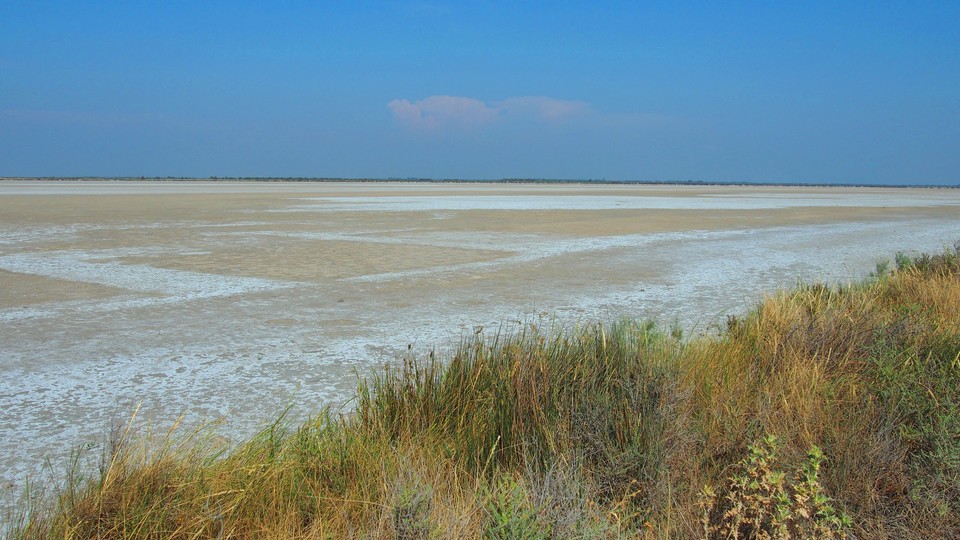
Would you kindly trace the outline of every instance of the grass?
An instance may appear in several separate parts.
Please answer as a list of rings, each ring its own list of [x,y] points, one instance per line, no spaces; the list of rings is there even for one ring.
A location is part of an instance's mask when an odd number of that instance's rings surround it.
[[[960,245],[938,255],[896,258],[894,267],[879,264],[872,278],[849,286],[805,284],[768,298],[744,316],[731,317],[719,333],[683,339],[681,333],[634,321],[545,330],[531,325],[515,335],[477,336],[463,343],[453,358],[407,355],[394,367],[358,384],[356,410],[344,415],[325,410],[299,426],[280,420],[244,444],[228,450],[217,446],[214,428],[150,438],[121,434],[108,447],[100,472],[86,479],[74,474],[53,495],[12,522],[11,538],[740,538],[947,538],[960,536]]]

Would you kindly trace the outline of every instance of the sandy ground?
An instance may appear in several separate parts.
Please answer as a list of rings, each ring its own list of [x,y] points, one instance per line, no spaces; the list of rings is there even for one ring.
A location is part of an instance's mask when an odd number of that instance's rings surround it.
[[[693,332],[707,332],[728,313],[744,311],[765,293],[804,279],[843,281],[859,278],[896,252],[935,251],[960,239],[960,189],[911,189],[495,184],[175,182],[1,182],[0,198],[0,489],[19,494],[27,475],[37,475],[45,459],[59,468],[73,447],[98,440],[142,402],[141,415],[163,427],[183,413],[187,423],[225,418],[224,434],[243,438],[291,405],[299,417],[349,398],[359,376],[393,359],[410,344],[420,351],[447,348],[478,328],[511,330],[528,323],[573,325],[578,322],[629,317],[676,321]]]

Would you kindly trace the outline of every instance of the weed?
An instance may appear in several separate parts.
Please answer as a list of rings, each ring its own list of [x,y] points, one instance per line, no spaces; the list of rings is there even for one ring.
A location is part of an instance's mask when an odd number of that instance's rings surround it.
[[[825,539],[846,538],[846,530],[851,526],[849,518],[834,509],[819,480],[820,465],[825,457],[816,445],[809,450],[807,460],[790,477],[780,466],[778,451],[781,443],[775,436],[769,435],[749,447],[749,455],[736,465],[734,472],[720,491],[707,487],[702,492],[703,528],[704,538],[746,538],[769,539],[812,538]]]
[[[509,478],[505,478],[488,497],[485,508],[488,519],[483,531],[483,537],[492,540],[534,540],[550,538],[549,530],[542,528],[537,519],[537,510],[531,503],[528,491],[522,482]]]
[[[393,524],[397,540],[420,540],[428,538],[431,529],[429,518],[432,496],[432,490],[428,487],[403,487],[398,495],[397,500],[393,508]]]

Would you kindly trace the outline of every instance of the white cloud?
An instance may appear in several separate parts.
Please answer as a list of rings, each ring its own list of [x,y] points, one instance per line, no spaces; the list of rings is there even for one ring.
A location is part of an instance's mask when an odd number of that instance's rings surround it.
[[[487,124],[495,120],[499,113],[498,109],[489,106],[483,102],[474,98],[451,96],[432,96],[427,98],[413,102],[398,99],[390,102],[388,106],[393,112],[396,119],[405,126],[420,129],[435,129],[443,127],[450,127],[469,128]]]
[[[405,99],[397,99],[390,102],[388,107],[393,113],[396,120],[407,128],[421,130],[435,130],[447,128],[464,129],[472,129],[510,118],[531,118],[541,121],[557,121],[589,111],[589,105],[582,102],[561,100],[541,96],[513,97],[497,102],[488,103],[474,98],[453,96],[432,96],[412,102]]]
[[[499,103],[499,108],[510,114],[521,113],[534,115],[538,118],[545,120],[558,120],[585,113],[589,110],[589,105],[583,102],[557,99],[541,96],[529,96],[527,97],[516,97],[506,99]]]

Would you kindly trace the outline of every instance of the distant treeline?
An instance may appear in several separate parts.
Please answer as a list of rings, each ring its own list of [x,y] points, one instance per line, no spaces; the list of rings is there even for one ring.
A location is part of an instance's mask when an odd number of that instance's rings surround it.
[[[815,187],[819,188],[842,187],[898,188],[960,188],[960,184],[885,184],[865,182],[842,182],[832,183],[724,181],[690,180],[679,181],[669,180],[624,180],[588,179],[521,178],[477,179],[398,177],[378,178],[310,177],[257,177],[235,176],[185,177],[168,176],[162,177],[132,176],[116,176],[112,177],[98,176],[53,176],[49,177],[0,177],[0,181],[115,181],[134,182],[138,181],[157,182],[171,181],[184,182],[203,182],[216,181],[251,182],[358,183],[374,183],[395,182],[441,184],[456,183],[533,184],[579,184],[602,185],[650,185],[673,186],[738,186],[761,187]]]

